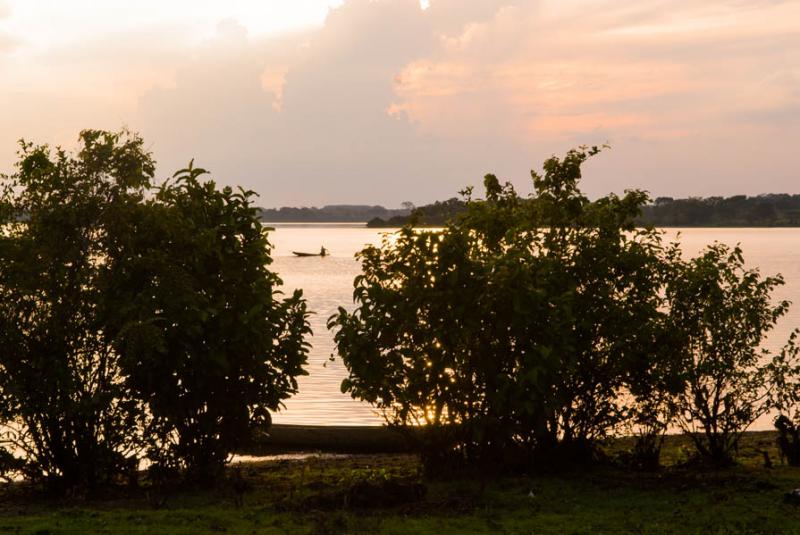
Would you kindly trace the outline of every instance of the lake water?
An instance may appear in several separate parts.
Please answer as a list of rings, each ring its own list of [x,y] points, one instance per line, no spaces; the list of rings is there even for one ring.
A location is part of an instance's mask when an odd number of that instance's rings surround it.
[[[360,270],[360,265],[354,258],[355,253],[367,244],[377,244],[386,230],[367,229],[364,225],[322,224],[278,224],[269,237],[274,246],[272,267],[283,277],[286,290],[302,287],[310,310],[315,311],[310,320],[314,334],[307,369],[310,375],[299,378],[299,394],[286,402],[286,408],[274,416],[275,423],[329,425],[374,425],[382,423],[382,419],[366,404],[352,399],[340,391],[340,385],[347,372],[339,359],[329,360],[334,348],[331,334],[326,328],[327,319],[341,306],[352,308],[352,281]],[[673,239],[679,234],[686,254],[696,254],[707,244],[717,241],[733,245],[741,243],[748,265],[759,268],[763,274],[782,273],[787,283],[775,291],[774,299],[788,299],[796,304],[772,334],[767,344],[771,349],[782,345],[793,328],[800,327],[800,229],[693,229],[667,229],[666,238]],[[329,257],[296,258],[291,251],[318,252],[323,245],[331,252]],[[755,428],[771,428],[769,419],[762,419]]]

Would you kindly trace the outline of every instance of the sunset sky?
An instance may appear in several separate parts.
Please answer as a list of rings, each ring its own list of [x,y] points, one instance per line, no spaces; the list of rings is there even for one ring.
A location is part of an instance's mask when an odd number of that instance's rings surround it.
[[[260,192],[262,206],[376,203],[394,207],[407,200],[419,204],[450,197],[491,171],[514,183],[523,194],[530,191],[529,171],[547,157],[581,144],[610,144],[612,148],[587,165],[583,187],[591,197],[638,186],[658,196],[800,193],[800,37],[800,1],[760,0],[641,0],[634,2],[599,0],[329,0],[126,1],[108,0],[0,0],[0,172],[11,172],[18,138],[71,147],[82,128],[118,129],[124,125],[141,133],[159,163],[159,177],[166,177],[193,158],[223,184],[239,184]]]

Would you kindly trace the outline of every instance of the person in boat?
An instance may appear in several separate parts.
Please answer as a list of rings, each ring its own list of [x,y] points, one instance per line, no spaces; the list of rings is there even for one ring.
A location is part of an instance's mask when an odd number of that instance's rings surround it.
[[[323,257],[327,255],[328,253],[328,252],[324,246],[322,246],[320,252],[320,256]]]

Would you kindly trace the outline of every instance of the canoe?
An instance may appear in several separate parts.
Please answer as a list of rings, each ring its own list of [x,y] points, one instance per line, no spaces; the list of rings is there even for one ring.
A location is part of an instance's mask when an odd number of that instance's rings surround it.
[[[302,257],[308,257],[323,256],[318,253],[309,253],[292,251],[292,252],[295,256]]]
[[[414,451],[412,437],[394,428],[382,426],[326,426],[273,424],[268,432],[268,436],[249,443],[244,440],[237,449],[238,454],[261,455],[300,451],[304,452],[315,451],[338,453],[409,453]]]

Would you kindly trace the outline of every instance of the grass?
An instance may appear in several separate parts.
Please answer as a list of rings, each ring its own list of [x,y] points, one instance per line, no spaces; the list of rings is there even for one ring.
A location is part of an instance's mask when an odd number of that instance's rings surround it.
[[[637,473],[607,466],[565,474],[530,477],[507,477],[485,482],[476,477],[437,481],[422,481],[415,458],[404,455],[380,455],[341,457],[313,456],[303,460],[282,460],[242,464],[229,481],[211,490],[171,489],[121,489],[100,498],[47,501],[26,485],[6,485],[0,501],[0,533],[176,533],[292,533],[313,534],[336,533],[392,534],[503,533],[515,534],[552,533],[800,533],[800,508],[783,502],[784,493],[800,486],[800,469],[778,464],[773,433],[750,433],[744,438],[737,467],[721,470],[689,468],[675,463],[685,460],[688,444],[683,437],[668,437],[663,461],[672,465],[657,473]],[[768,451],[776,465],[772,470],[763,467],[762,449]],[[631,444],[624,440],[611,445],[611,451],[622,451]]]

